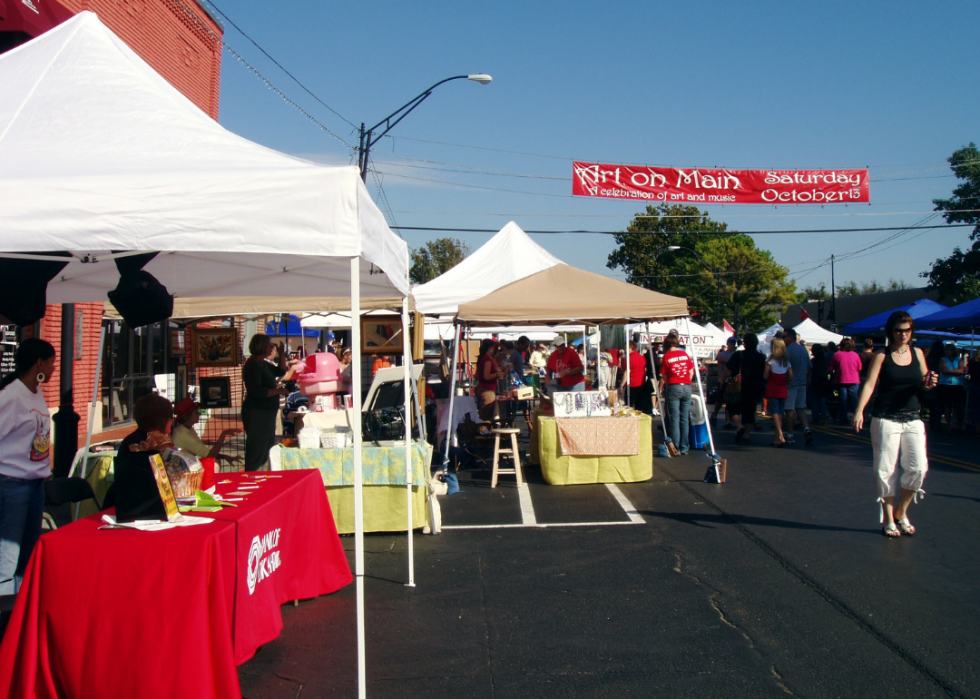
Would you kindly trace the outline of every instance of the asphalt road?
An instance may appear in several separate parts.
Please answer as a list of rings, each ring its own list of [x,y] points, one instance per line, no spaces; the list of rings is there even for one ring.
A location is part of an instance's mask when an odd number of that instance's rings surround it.
[[[618,486],[643,521],[635,523],[606,486],[548,487],[534,468],[527,475],[538,528],[517,526],[525,519],[512,475],[491,491],[486,470],[462,473],[462,493],[442,499],[444,524],[485,528],[447,529],[440,536],[415,536],[417,588],[406,588],[406,536],[367,535],[367,668],[369,697],[890,697],[980,697],[980,605],[978,601],[980,510],[980,440],[961,436],[930,436],[931,466],[924,500],[909,511],[919,533],[894,540],[881,536],[868,440],[836,428],[821,429],[813,447],[770,448],[771,430],[753,436],[754,444],[735,447],[732,432],[718,434],[718,450],[730,461],[726,485],[701,483],[708,461],[703,454],[655,461],[655,476],[650,482]],[[354,589],[350,586],[333,595],[284,608],[284,632],[239,670],[245,697],[356,697]],[[354,540],[343,539],[352,563]]]

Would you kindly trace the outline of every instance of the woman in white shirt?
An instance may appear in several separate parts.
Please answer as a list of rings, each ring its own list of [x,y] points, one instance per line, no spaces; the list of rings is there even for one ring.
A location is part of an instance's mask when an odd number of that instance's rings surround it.
[[[35,338],[22,341],[15,353],[15,372],[8,375],[0,385],[0,595],[12,595],[18,592],[27,563],[40,535],[44,502],[44,481],[50,477],[50,414],[39,385],[50,381],[55,365],[55,351],[51,343]]]

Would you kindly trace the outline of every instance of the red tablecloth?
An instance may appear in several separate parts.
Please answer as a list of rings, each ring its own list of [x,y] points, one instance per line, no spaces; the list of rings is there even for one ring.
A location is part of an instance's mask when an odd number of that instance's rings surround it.
[[[26,570],[24,583],[0,649],[0,697],[88,697],[109,698],[241,697],[236,666],[250,658],[259,646],[275,638],[282,627],[280,604],[333,592],[352,580],[318,471],[293,471],[262,481],[238,506],[212,515],[217,522],[158,532],[98,530],[99,518],[89,518],[42,536]],[[264,474],[236,474],[220,478],[234,482],[217,486],[222,495]]]

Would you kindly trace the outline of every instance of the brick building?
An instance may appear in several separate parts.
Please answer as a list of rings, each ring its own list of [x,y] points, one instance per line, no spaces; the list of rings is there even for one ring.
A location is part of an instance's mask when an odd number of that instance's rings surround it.
[[[0,52],[14,48],[81,11],[90,10],[170,83],[215,120],[218,115],[223,28],[208,11],[194,0],[0,0]],[[113,351],[126,360],[128,370],[134,368],[146,384],[146,376],[173,370],[171,360],[183,361],[183,357],[171,357],[171,349],[178,350],[178,343],[171,344],[172,328],[166,323],[133,330],[119,322],[103,321],[103,303],[79,303],[73,304],[74,336],[74,406],[84,425],[94,388],[100,335],[105,330],[107,337],[105,358]],[[96,416],[96,427],[100,428],[103,415],[116,422],[128,419],[128,410],[135,399],[133,391],[113,391],[111,372],[104,371],[102,396],[108,399]],[[44,319],[33,328],[26,330],[52,343],[58,351],[61,367],[62,306],[48,305]],[[60,374],[56,374],[44,388],[44,395],[53,413],[59,403]],[[22,338],[26,329],[19,329],[18,333]]]

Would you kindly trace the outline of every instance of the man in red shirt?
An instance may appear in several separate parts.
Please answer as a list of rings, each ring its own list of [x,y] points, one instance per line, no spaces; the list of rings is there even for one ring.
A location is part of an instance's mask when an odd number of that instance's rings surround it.
[[[670,335],[664,341],[665,352],[661,365],[661,373],[666,422],[670,439],[677,447],[681,456],[689,452],[689,413],[692,396],[692,379],[695,368],[694,363],[686,351],[679,349],[678,337]]]
[[[623,372],[619,387],[622,395],[627,401],[630,406],[647,413],[651,411],[650,395],[651,390],[646,379],[646,360],[642,354],[637,351],[637,344],[632,341],[628,344],[630,349],[628,357],[624,357]],[[629,389],[628,395],[626,391],[627,384],[627,376]],[[628,361],[628,373],[626,369],[626,361]]]
[[[567,346],[564,336],[558,335],[555,341],[555,351],[549,356],[545,370],[559,379],[560,390],[567,391],[585,391],[584,367],[576,350]]]

